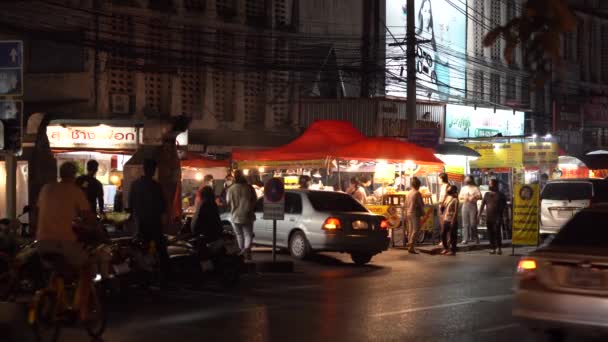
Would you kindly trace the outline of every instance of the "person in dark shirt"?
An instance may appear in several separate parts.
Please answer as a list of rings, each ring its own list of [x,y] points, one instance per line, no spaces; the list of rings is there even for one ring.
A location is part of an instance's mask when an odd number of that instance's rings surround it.
[[[93,212],[97,214],[97,204],[99,204],[99,214],[102,215],[104,214],[104,193],[103,186],[99,180],[95,177],[99,167],[99,163],[94,160],[89,160],[87,163],[87,174],[77,178],[76,183],[79,187],[83,189]]]
[[[220,239],[223,230],[219,214],[218,208],[215,202],[215,196],[213,188],[209,186],[205,186],[200,191],[201,204],[198,206],[191,225],[193,233],[198,234],[203,234],[205,242],[210,243]]]
[[[144,176],[134,181],[130,188],[128,202],[137,230],[139,237],[148,242],[154,242],[159,257],[161,278],[161,289],[166,289],[168,284],[169,260],[166,241],[163,232],[163,223],[167,206],[164,194],[161,185],[153,179],[157,165],[155,160],[149,159],[144,159]]]
[[[502,254],[502,241],[500,229],[500,220],[502,220],[503,214],[507,203],[505,195],[498,190],[498,181],[495,179],[491,179],[489,185],[489,191],[484,195],[479,213],[480,216],[483,211],[486,207],[486,224],[491,247],[490,254]]]

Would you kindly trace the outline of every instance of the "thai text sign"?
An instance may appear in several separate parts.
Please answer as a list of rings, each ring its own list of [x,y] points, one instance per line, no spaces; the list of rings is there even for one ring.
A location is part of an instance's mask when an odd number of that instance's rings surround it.
[[[74,127],[52,126],[47,126],[47,134],[51,148],[72,148],[76,147],[80,148],[113,149],[117,149],[128,148],[133,149],[137,148],[137,133],[136,128],[124,127],[113,127],[102,125],[89,127]]]
[[[516,184],[514,188],[514,195],[512,233],[512,243],[515,245],[537,245],[539,232],[539,188],[538,184],[528,185]]]
[[[558,146],[556,143],[548,142],[529,142],[524,144],[523,149],[523,165],[535,165],[558,164]]]
[[[476,143],[474,144],[466,144],[466,146],[478,152],[481,156],[475,161],[470,161],[470,168],[492,168],[515,167],[522,167],[522,157],[523,151],[522,144],[518,143]]]

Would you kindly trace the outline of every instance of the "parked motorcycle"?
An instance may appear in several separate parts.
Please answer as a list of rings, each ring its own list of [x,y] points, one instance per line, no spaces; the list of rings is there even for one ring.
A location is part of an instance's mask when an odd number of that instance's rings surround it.
[[[236,285],[244,268],[244,262],[243,257],[239,256],[234,237],[230,234],[223,234],[222,238],[212,242],[207,241],[203,235],[197,234],[187,234],[189,235],[178,237],[170,237],[168,241],[168,250],[172,269],[179,275],[185,275],[192,279],[197,279],[202,278],[202,280],[210,279],[219,280],[222,286],[227,287],[232,287]]]

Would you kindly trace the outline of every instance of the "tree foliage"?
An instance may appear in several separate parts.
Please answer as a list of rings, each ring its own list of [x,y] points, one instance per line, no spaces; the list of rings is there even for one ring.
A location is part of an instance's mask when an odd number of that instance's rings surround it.
[[[516,47],[521,44],[523,51],[523,63],[531,72],[534,80],[538,86],[542,86],[551,75],[551,67],[560,65],[560,38],[563,34],[574,30],[576,26],[576,16],[564,0],[528,0],[524,5],[521,16],[514,18],[503,26],[496,27],[485,36],[483,43],[486,47],[495,44],[500,37],[504,38],[506,43],[503,53],[505,60],[509,63],[514,63]]]

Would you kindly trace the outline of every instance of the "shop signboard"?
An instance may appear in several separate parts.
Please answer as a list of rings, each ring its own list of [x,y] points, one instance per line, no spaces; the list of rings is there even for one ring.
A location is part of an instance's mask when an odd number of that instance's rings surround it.
[[[470,168],[516,168],[522,166],[522,160],[523,148],[521,143],[472,143],[465,145],[482,155],[476,160],[470,162]]]
[[[503,136],[520,136],[524,134],[524,128],[525,116],[524,112],[508,110],[495,110],[492,108],[478,108],[467,106],[447,104],[446,109],[445,137],[448,139],[483,137],[492,137],[500,134]]]
[[[558,144],[553,142],[527,142],[523,144],[523,162],[524,166],[554,165],[558,164],[559,151]]]
[[[415,144],[419,146],[430,148],[434,148],[438,145],[440,136],[439,128],[413,128],[410,132],[408,139],[409,142]]]
[[[512,241],[513,245],[530,245],[535,246],[538,244],[539,232],[539,185],[535,184],[527,185],[515,184],[514,189],[513,221],[512,224]]]
[[[428,41],[424,44],[418,44],[416,51],[417,90],[432,100],[446,101],[451,98],[464,98],[466,86],[466,58],[465,60],[467,35],[466,33],[467,19],[466,13],[467,9],[466,1],[434,0],[415,0],[414,9],[416,24],[416,35],[418,39]],[[405,97],[407,91],[406,87],[407,73],[405,48],[406,26],[406,0],[386,0],[386,23],[386,87],[387,95]]]
[[[47,126],[47,136],[49,140],[51,148],[80,148],[103,149],[136,149],[138,145],[137,142],[137,129],[129,127],[112,127],[103,125],[88,127],[74,127],[52,126]]]

